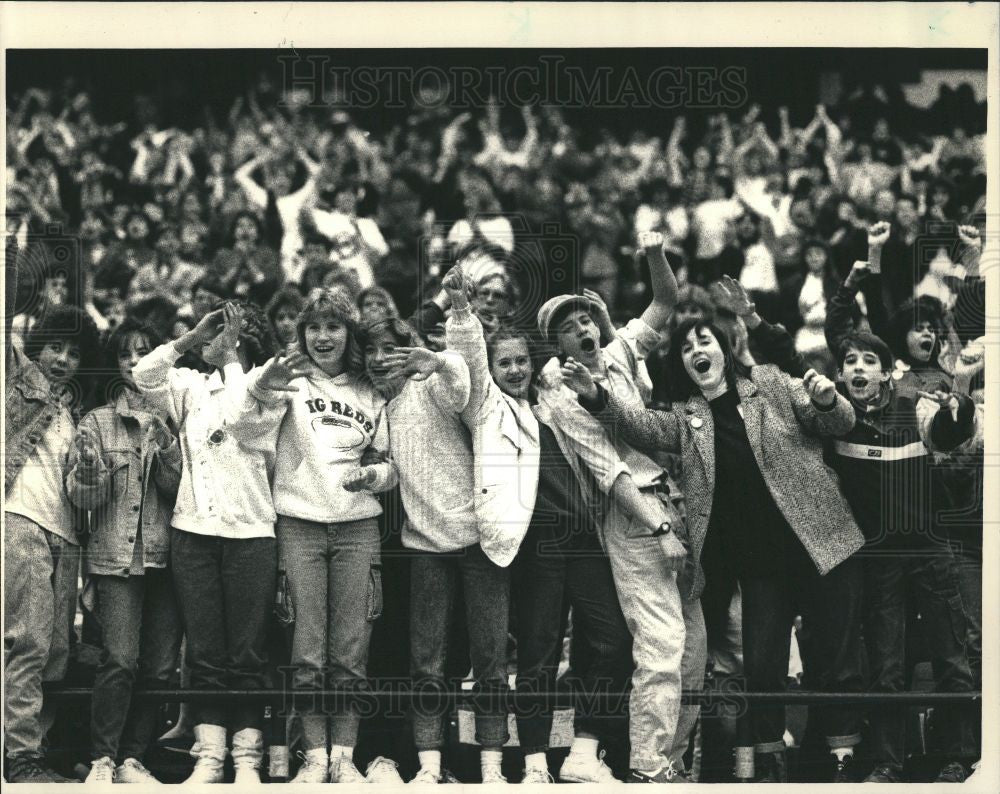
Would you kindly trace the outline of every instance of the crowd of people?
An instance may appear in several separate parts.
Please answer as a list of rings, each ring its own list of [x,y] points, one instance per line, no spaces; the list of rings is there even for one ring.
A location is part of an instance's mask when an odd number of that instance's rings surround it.
[[[482,696],[473,703],[482,783],[504,783],[503,750],[511,738],[505,692],[550,693],[559,688],[567,634],[573,687],[591,698],[575,710],[571,748],[558,769],[550,769],[551,702],[512,701],[524,783],[695,781],[687,761],[701,710],[680,697],[726,675],[751,692],[783,691],[797,649],[807,690],[896,693],[912,686],[912,636],[920,635],[938,690],[966,694],[980,689],[985,288],[978,269],[985,231],[984,111],[965,89],[947,93],[931,111],[901,106],[880,87],[859,89],[834,107],[748,107],[735,112],[664,113],[663,128],[619,135],[577,127],[558,107],[457,111],[425,101],[390,129],[308,101],[262,77],[222,118],[183,128],[144,101],[128,117],[104,118],[80,86],[29,90],[9,98],[6,241],[5,750],[9,782],[70,782],[46,765],[47,735],[56,715],[41,685],[62,680],[78,645],[77,600],[98,629],[101,654],[92,688],[89,783],[154,783],[144,759],[160,730],[161,709],[135,691],[174,686],[180,668],[190,689],[367,692],[380,662],[370,652],[380,623],[405,626],[402,675],[414,691],[444,694],[469,678]],[[870,710],[839,703],[810,710],[829,750],[828,781],[900,782],[907,774],[906,708],[883,703]],[[365,712],[348,696],[321,708],[294,702],[301,760],[291,771],[292,783],[402,783],[399,759],[355,753]],[[222,783],[228,754],[238,785],[260,782],[266,753],[261,702],[237,698],[186,703],[177,729],[193,731],[191,783]],[[754,703],[735,718],[723,740],[736,749],[736,779],[787,782],[785,708]],[[971,697],[935,707],[939,782],[962,782],[979,759],[978,714]],[[415,783],[447,782],[446,697],[410,703]],[[602,749],[619,739],[629,748],[623,769],[608,767]],[[629,692],[625,720],[606,695]],[[270,641],[275,620],[287,627],[287,647]],[[389,597],[402,565],[409,590]],[[286,682],[275,681],[276,663],[295,671]]]

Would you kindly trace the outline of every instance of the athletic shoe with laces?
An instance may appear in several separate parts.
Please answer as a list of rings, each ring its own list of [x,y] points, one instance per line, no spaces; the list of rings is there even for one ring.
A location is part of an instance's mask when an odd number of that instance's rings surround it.
[[[554,783],[553,777],[547,770],[543,769],[531,768],[533,769],[526,769],[521,781],[522,784],[545,784]]]
[[[413,778],[408,782],[411,784],[418,785],[423,784],[427,785],[432,784],[437,784],[440,782],[438,773],[431,769],[421,767]]]
[[[141,762],[134,758],[127,758],[115,771],[115,783],[155,785],[163,785]]]
[[[848,754],[841,759],[834,755],[834,767],[831,779],[833,783],[849,783],[856,782],[856,772],[853,754]]]
[[[345,756],[338,759],[331,759],[329,766],[329,779],[330,783],[366,783],[367,781],[365,777],[355,766],[351,758]]]
[[[329,778],[327,754],[324,749],[321,755],[319,753],[313,754],[300,751],[296,754],[303,762],[296,775],[289,783],[296,784],[312,784],[327,783]]]
[[[501,774],[501,768],[497,766],[488,766],[482,770],[482,784],[486,785],[501,784],[507,784],[507,779]]]
[[[559,778],[561,782],[578,783],[615,783],[619,782],[610,769],[604,762],[605,753],[603,749],[597,757],[587,755],[570,753],[564,761],[559,772]]]
[[[882,765],[876,767],[863,781],[863,783],[896,783],[900,782],[898,773],[891,767],[887,765]]]
[[[629,776],[626,782],[630,784],[661,783],[680,783],[687,782],[686,777],[678,774],[672,763],[668,763],[666,767],[662,769],[654,775],[649,775],[637,770],[630,770]]]
[[[85,782],[88,784],[109,784],[115,782],[115,765],[113,761],[110,757],[103,757],[92,761],[91,768]]]
[[[956,761],[950,763],[943,767],[936,778],[935,782],[948,783],[961,783],[965,781],[968,776],[965,766],[961,763]]]
[[[378,756],[368,766],[366,772],[366,778],[368,783],[375,784],[390,784],[396,785],[404,783],[398,771],[398,765],[395,761],[382,756]]]

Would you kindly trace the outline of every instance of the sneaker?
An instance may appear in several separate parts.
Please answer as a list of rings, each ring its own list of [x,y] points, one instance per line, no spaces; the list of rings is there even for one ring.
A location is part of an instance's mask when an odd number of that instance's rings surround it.
[[[418,771],[415,776],[411,779],[410,784],[420,785],[421,784],[437,784],[440,782],[439,775],[431,769],[421,767]]]
[[[853,754],[848,754],[842,760],[833,755],[834,763],[834,769],[831,777],[832,783],[849,783],[856,782],[856,772]]]
[[[312,754],[299,751],[297,755],[303,762],[296,775],[290,782],[294,784],[312,784],[327,783],[329,774],[327,754],[324,748],[321,753]]]
[[[665,783],[681,782],[672,766],[666,768],[651,776],[636,770],[631,770],[625,783],[632,784]]]
[[[134,758],[127,758],[115,771],[115,783],[132,784],[139,783],[149,785],[161,785],[160,781],[155,778],[143,764]]]
[[[338,759],[331,759],[329,766],[329,781],[332,783],[366,783],[367,781],[365,777],[355,766],[351,758],[347,757],[342,757]]]
[[[543,769],[531,768],[533,769],[526,769],[521,781],[522,784],[545,784],[554,783],[553,777],[547,770]]]
[[[481,774],[482,778],[482,784],[486,785],[499,784],[507,784],[507,779],[502,775],[500,766],[491,766],[484,767]]]
[[[115,782],[115,765],[113,761],[110,757],[103,757],[92,761],[91,769],[86,779],[85,783],[90,784],[109,784]]]
[[[605,751],[601,751],[598,757],[589,756],[581,754],[575,755],[570,753],[564,761],[560,769],[559,778],[561,782],[580,783],[614,783],[619,782],[614,776],[611,770],[604,762]]]
[[[957,761],[947,764],[939,773],[935,782],[950,783],[961,783],[965,781],[968,776],[967,770],[963,764]]]
[[[372,761],[368,766],[366,772],[366,778],[368,783],[377,784],[390,784],[396,785],[404,783],[398,771],[398,764],[394,761],[385,757],[379,756]]]
[[[896,783],[900,782],[899,776],[898,772],[888,765],[877,766],[862,782],[865,783]]]
[[[7,782],[12,783],[79,783],[80,781],[64,777],[42,766],[37,758],[29,756],[16,756],[9,759],[7,770]]]

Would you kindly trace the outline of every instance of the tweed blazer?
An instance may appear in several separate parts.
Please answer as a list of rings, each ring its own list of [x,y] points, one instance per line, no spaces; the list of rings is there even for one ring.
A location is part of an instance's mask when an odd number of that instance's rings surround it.
[[[833,470],[824,463],[822,436],[843,436],[854,426],[855,412],[848,400],[838,393],[834,407],[823,411],[811,401],[800,378],[792,378],[771,365],[752,367],[750,379],[738,378],[737,385],[748,440],[775,503],[808,552],[822,576],[864,546],[864,538],[841,491],[839,481]],[[668,411],[639,409],[625,405],[613,395],[607,395],[607,405],[596,414],[604,420],[612,421],[625,440],[639,449],[678,452],[682,460],[682,485],[687,501],[687,530],[694,570],[680,579],[687,582],[685,598],[702,591],[705,576],[699,563],[709,525],[715,485],[715,446],[713,417],[708,403],[700,394],[682,402],[674,402]]]

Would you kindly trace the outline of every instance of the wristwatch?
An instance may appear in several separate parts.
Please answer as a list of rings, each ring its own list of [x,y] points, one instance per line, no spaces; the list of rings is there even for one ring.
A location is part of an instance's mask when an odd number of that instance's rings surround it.
[[[658,537],[667,534],[671,532],[672,528],[671,522],[668,520],[666,520],[660,524],[655,532],[653,533],[653,537]]]

